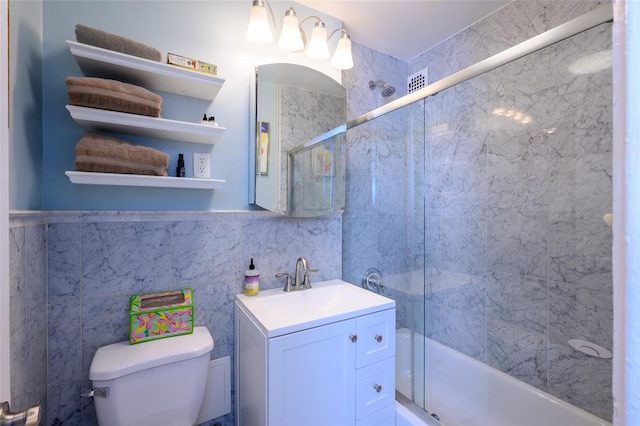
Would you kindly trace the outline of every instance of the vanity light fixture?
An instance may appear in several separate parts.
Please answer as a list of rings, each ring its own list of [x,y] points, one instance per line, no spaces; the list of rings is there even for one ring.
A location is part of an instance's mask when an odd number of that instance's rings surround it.
[[[331,57],[327,41],[339,31],[341,35],[330,64],[337,69],[349,69],[353,67],[350,37],[342,27],[334,31],[327,37],[326,26],[318,16],[307,17],[300,24],[294,10],[291,6],[286,12],[279,38],[278,45],[282,50],[298,52],[306,48],[306,55],[314,59],[322,60]],[[252,42],[266,44],[272,42],[274,38],[271,30],[271,26],[278,31],[274,15],[268,0],[253,0],[248,28],[246,34],[246,39]],[[306,35],[302,27],[306,21],[311,19],[317,20],[311,34],[311,38],[308,43]]]

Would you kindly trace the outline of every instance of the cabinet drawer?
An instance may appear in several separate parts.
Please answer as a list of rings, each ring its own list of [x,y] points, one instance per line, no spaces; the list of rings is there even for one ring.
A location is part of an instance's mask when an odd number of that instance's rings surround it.
[[[368,416],[390,404],[393,404],[395,397],[395,357],[390,357],[379,362],[360,369],[356,371],[356,419],[361,419]]]
[[[356,426],[391,426],[396,424],[395,403],[393,403],[371,414],[364,418],[360,419],[356,421]]]
[[[356,363],[357,369],[395,355],[395,309],[391,309],[364,316],[357,318],[357,334],[358,338],[356,352]]]

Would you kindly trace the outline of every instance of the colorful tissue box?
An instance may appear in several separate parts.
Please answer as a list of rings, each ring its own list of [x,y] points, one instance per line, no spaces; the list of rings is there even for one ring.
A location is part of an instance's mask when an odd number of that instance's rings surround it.
[[[164,292],[133,295],[130,299],[130,344],[142,343],[147,341],[187,334],[191,334],[193,330],[193,301],[191,288]]]

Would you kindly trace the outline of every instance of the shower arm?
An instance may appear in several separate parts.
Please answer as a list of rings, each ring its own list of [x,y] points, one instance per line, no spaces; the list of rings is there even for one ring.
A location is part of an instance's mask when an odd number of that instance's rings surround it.
[[[369,88],[373,90],[376,86],[380,85],[380,86],[384,87],[385,83],[383,80],[379,80],[375,81],[369,81]]]

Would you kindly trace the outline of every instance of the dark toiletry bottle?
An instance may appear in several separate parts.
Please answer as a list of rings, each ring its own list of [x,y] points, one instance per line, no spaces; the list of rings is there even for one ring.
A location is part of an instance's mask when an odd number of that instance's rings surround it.
[[[179,154],[178,162],[177,163],[176,176],[179,177],[185,177],[185,167],[183,154]]]

